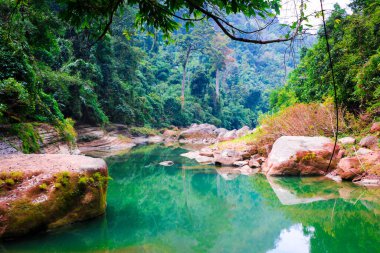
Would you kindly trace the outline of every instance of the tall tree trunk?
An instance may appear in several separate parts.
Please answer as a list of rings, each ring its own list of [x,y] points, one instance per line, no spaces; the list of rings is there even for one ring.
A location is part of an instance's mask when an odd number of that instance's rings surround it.
[[[191,46],[189,46],[186,53],[185,62],[183,64],[183,75],[182,79],[181,96],[181,108],[184,109],[185,101],[185,85],[186,81],[187,65],[191,50]]]
[[[217,102],[219,100],[220,92],[220,81],[219,79],[220,73],[218,68],[216,71],[216,87],[215,85],[216,93],[216,98]]]
[[[155,48],[157,40],[157,31],[158,30],[154,29],[154,36],[152,44],[150,51],[150,52],[154,52],[153,51]]]

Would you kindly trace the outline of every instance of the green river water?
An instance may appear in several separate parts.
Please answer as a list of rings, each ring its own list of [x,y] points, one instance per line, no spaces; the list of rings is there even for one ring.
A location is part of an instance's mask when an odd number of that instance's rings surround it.
[[[218,171],[212,166],[200,166],[193,161],[180,156],[185,150],[178,148],[168,148],[161,146],[152,145],[137,147],[126,155],[109,158],[107,161],[112,179],[109,184],[107,212],[104,216],[88,221],[68,226],[58,230],[0,244],[0,252],[178,252],[284,252],[295,253],[302,252],[373,253],[380,252],[380,189],[360,187],[347,183],[340,184],[321,178],[275,178],[268,180],[262,175],[249,176],[228,174],[228,170]],[[175,164],[170,167],[159,166],[158,162],[172,160]]]

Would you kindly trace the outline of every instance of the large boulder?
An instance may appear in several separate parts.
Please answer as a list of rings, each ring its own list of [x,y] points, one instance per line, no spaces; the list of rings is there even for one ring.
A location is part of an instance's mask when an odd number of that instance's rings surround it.
[[[361,147],[370,148],[376,148],[378,144],[378,138],[376,136],[372,136],[371,135],[364,137],[359,143],[359,144]]]
[[[364,175],[373,174],[378,174],[380,171],[380,151],[374,151],[372,152],[352,157],[347,157],[340,160],[338,164],[336,172],[343,180],[355,180],[353,181],[360,180]]]
[[[34,232],[41,231],[99,216],[105,212],[106,204],[106,195],[108,175],[105,160],[76,155],[50,154],[35,154],[33,155],[11,155],[2,157],[0,168],[0,238],[7,238],[16,237]]]
[[[236,132],[238,131],[236,130],[233,130],[225,132],[224,133],[219,135],[218,137],[218,141],[222,142],[223,141],[227,141],[232,140],[238,137]]]
[[[237,137],[241,137],[250,133],[250,130],[248,126],[243,126],[242,128],[236,131],[236,133]]]
[[[263,172],[270,176],[303,176],[322,175],[326,174],[329,161],[333,151],[334,143],[329,138],[323,137],[288,136],[283,136],[276,140],[270,153],[266,161],[263,166]],[[330,168],[331,170],[335,168],[338,160],[336,157],[339,151],[339,147],[337,145]]]

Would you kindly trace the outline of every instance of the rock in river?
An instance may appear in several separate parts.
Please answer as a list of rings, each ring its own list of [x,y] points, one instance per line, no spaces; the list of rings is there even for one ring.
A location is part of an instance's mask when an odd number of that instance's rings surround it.
[[[33,155],[11,155],[2,157],[0,165],[0,238],[10,238],[25,235],[33,232],[42,231],[75,222],[99,216],[105,212],[106,204],[106,195],[108,175],[107,167],[104,160],[77,155],[49,154],[35,154]]]
[[[214,154],[215,160],[215,164],[219,166],[233,166],[235,162],[240,161],[243,159],[241,153],[233,150],[224,150],[219,154]]]
[[[328,166],[330,157],[331,156],[334,144],[329,138],[323,137],[288,136],[282,136],[275,142],[267,160],[266,161],[263,166],[263,172],[271,176],[298,176],[324,175]],[[337,161],[336,155],[339,153],[339,146],[337,146],[330,169],[334,169],[336,167]]]
[[[162,161],[164,162],[160,162],[159,165],[164,166],[170,166],[174,165],[174,162],[172,161]]]

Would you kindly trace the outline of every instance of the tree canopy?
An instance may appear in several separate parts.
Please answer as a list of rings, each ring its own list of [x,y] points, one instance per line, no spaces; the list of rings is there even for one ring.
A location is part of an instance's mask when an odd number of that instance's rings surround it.
[[[288,41],[307,31],[301,23],[307,19],[303,11],[306,6],[302,0],[299,6],[299,14],[296,20],[284,34],[276,38],[266,39],[262,39],[257,35],[273,23],[280,11],[281,4],[280,0],[195,0],[166,0],[162,1],[140,0],[56,0],[51,2],[60,17],[68,21],[70,25],[82,30],[91,45],[104,38],[109,30],[114,19],[117,14],[123,13],[128,6],[134,6],[137,10],[135,17],[135,25],[143,29],[150,27],[161,30],[166,37],[179,28],[183,23],[187,28],[193,27],[195,22],[207,19],[213,20],[216,24],[230,39],[239,41],[263,44]],[[229,20],[227,15],[241,13],[248,18],[260,17],[266,21],[259,25],[250,29],[246,29],[238,26]],[[28,1],[16,0],[14,9],[21,8],[26,8],[30,5]]]

